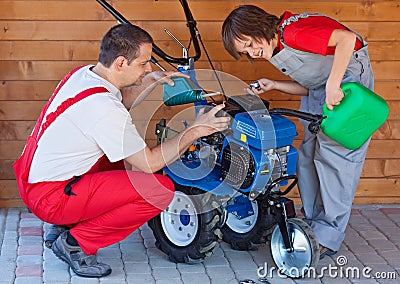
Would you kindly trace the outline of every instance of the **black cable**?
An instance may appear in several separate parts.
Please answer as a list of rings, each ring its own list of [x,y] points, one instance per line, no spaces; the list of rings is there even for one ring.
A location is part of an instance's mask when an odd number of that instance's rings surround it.
[[[269,194],[275,186],[276,186],[282,181],[288,180],[286,181],[292,180],[292,183],[288,185],[288,187],[282,192],[280,191],[275,193],[280,196],[281,196],[285,195],[291,191],[297,183],[298,181],[298,179],[296,175],[289,175],[287,176],[282,176],[278,178],[277,178],[270,184],[268,186],[266,190],[266,194]]]
[[[274,109],[270,109],[269,112],[271,114],[278,114],[300,118],[307,121],[316,122],[320,124],[325,117],[322,115],[309,113],[296,110],[289,109],[283,108],[272,108]]]
[[[199,33],[197,33],[198,38],[200,43],[201,43],[203,49],[209,63],[211,67],[219,85],[222,93],[224,97],[225,101],[227,101],[228,100],[221,82],[219,77],[210,58],[208,53],[203,42]]]

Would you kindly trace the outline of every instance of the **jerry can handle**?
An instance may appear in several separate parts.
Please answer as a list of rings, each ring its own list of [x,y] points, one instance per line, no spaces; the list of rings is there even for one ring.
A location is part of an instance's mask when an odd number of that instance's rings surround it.
[[[352,91],[352,85],[349,83],[345,83],[341,85],[341,89],[342,89],[344,95],[347,96],[345,95],[350,95]]]

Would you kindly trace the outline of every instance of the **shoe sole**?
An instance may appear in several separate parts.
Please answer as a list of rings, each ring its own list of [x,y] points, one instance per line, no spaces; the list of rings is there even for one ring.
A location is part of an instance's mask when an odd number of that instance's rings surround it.
[[[45,240],[45,246],[50,249],[52,248],[52,243],[53,245],[54,241]]]
[[[321,260],[326,256],[332,256],[336,254],[338,252],[332,251],[328,249],[328,250],[321,254],[319,259]]]
[[[74,272],[76,274],[79,276],[90,278],[98,278],[106,276],[110,274],[111,274],[112,270],[111,269],[103,274],[99,275],[85,274],[86,273],[77,272],[73,267],[69,261],[60,250],[57,246],[57,244],[55,241],[52,246],[52,250],[57,257],[61,260],[68,264],[70,267]]]
[[[57,229],[50,227],[49,231],[48,232],[45,237],[44,242],[45,240],[45,246],[50,249],[52,248],[52,245],[56,240],[66,229],[56,228]]]

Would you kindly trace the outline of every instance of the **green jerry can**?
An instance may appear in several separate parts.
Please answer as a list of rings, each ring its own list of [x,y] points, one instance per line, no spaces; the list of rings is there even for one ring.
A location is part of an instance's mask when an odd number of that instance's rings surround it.
[[[369,89],[357,82],[349,82],[342,84],[341,88],[344,94],[344,97],[339,105],[334,106],[333,110],[329,110],[325,103],[323,106],[323,115],[327,117],[322,121],[321,126],[322,131],[329,137],[348,149],[353,150],[357,149],[363,145],[368,139],[386,120],[389,114],[389,108],[385,100]]]

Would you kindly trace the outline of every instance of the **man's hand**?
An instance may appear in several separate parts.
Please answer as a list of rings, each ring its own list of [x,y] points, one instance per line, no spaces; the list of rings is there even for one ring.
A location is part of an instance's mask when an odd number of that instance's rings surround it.
[[[151,173],[155,172],[178,159],[181,154],[196,140],[201,137],[209,135],[215,132],[226,130],[230,124],[230,117],[216,117],[215,114],[220,110],[224,108],[223,104],[216,106],[208,112],[204,114],[204,108],[200,110],[198,115],[192,126],[186,129],[173,138],[165,140],[164,142],[151,149],[147,146],[142,150],[126,158],[126,161],[136,168],[144,172]]]
[[[225,106],[223,103],[214,107],[206,113],[204,113],[204,107],[200,110],[196,119],[191,127],[199,133],[199,137],[207,136],[213,133],[225,130],[229,127],[230,123],[230,116],[222,117],[216,117],[216,113],[224,108]]]
[[[181,72],[171,71],[155,71],[150,73],[145,77],[150,77],[153,82],[157,82],[161,84],[163,83],[167,83],[168,85],[173,86],[174,85],[174,81],[171,78],[181,77],[186,78],[190,78],[189,76]]]
[[[189,76],[180,72],[172,71],[153,71],[146,75],[143,79],[141,85],[135,85],[127,87],[121,89],[123,99],[123,103],[128,110],[136,106],[146,98],[159,84],[166,83],[172,86],[174,85],[174,81],[171,79],[177,77],[190,78]]]

